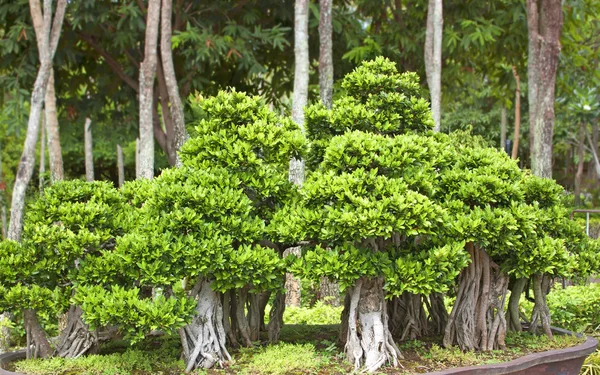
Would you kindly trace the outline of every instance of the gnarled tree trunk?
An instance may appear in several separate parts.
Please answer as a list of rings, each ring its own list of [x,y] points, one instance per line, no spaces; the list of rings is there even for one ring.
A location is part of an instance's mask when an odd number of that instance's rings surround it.
[[[26,333],[26,353],[27,359],[38,358],[48,358],[52,353],[52,349],[45,332],[41,326],[38,319],[37,312],[32,309],[25,309],[23,312],[23,316]]]
[[[553,336],[550,326],[550,311],[547,305],[547,295],[550,289],[551,278],[542,274],[537,274],[533,276],[534,307],[532,313],[530,328],[530,332],[537,333],[538,329],[538,326],[541,326],[543,332],[551,339]]]
[[[179,330],[180,338],[182,343],[184,359],[186,366],[186,373],[198,368],[211,368],[216,364],[222,365],[226,361],[232,359],[225,346],[226,340],[226,334],[223,325],[223,309],[220,298],[213,289],[209,280],[199,280],[194,288],[198,300],[196,310],[196,315],[190,324]]]
[[[387,362],[396,368],[399,364],[398,359],[402,356],[392,337],[388,323],[388,317],[383,287],[383,278],[368,278],[364,277],[356,281],[355,286],[348,290],[350,298],[347,314],[347,336],[345,346],[345,352],[347,359],[358,369],[364,366],[364,370],[370,373],[374,372]]]
[[[286,297],[285,293],[278,292],[275,297],[272,308],[269,315],[269,322],[267,326],[269,340],[272,344],[279,340],[280,331],[283,324],[283,317],[286,305],[285,303]]]
[[[508,330],[516,332],[521,332],[522,328],[520,316],[519,304],[520,298],[527,283],[527,278],[521,278],[514,281],[510,287],[511,293],[509,300],[506,316],[507,326]]]
[[[401,296],[392,298],[388,303],[389,327],[392,334],[401,341],[410,339],[413,340],[428,334],[428,320],[423,303],[423,296],[419,294],[415,294],[404,292]]]
[[[461,350],[475,350],[488,351],[505,348],[506,323],[504,312],[504,307],[509,279],[483,249],[475,247],[472,243],[468,243],[467,248],[472,261],[467,268],[462,271],[459,277],[459,285],[456,300],[446,326],[443,343],[446,348],[457,344]]]
[[[96,332],[90,331],[87,325],[82,321],[82,311],[81,307],[72,305],[67,314],[67,326],[60,334],[58,344],[53,355],[65,358],[77,358],[83,355],[96,353],[99,349],[98,342],[98,336]]]

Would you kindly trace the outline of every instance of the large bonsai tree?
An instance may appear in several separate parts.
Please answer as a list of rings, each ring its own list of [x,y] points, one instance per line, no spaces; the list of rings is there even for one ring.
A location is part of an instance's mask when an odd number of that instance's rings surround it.
[[[127,290],[120,286],[104,296],[110,303],[93,303],[85,298],[81,300],[86,320],[95,325],[117,324],[133,338],[139,338],[153,329],[179,330],[187,372],[197,368],[207,368],[230,359],[225,343],[251,345],[258,337],[262,317],[257,296],[262,291],[281,291],[286,263],[280,256],[280,247],[270,239],[264,228],[280,205],[295,194],[294,186],[287,180],[287,163],[292,156],[299,156],[304,143],[301,133],[293,123],[272,113],[259,98],[235,92],[221,92],[217,97],[193,100],[194,109],[200,118],[191,139],[181,149],[182,167],[165,171],[153,181],[142,185],[137,193],[126,185],[124,192],[131,204],[128,233],[119,239],[114,253],[107,253],[103,263],[91,267],[106,275],[106,280],[132,280],[121,285],[136,283],[141,289]],[[121,308],[124,295],[132,305],[142,307],[130,313]],[[79,295],[92,298],[98,291],[96,286],[79,290]],[[116,273],[104,265],[111,263],[111,258],[119,258],[121,266]],[[169,311],[159,308],[159,304],[169,304],[174,307]]]
[[[399,296],[406,292],[418,295],[445,291],[467,262],[467,254],[463,251],[464,243],[444,242],[444,235],[449,229],[446,209],[429,198],[435,193],[434,183],[438,169],[447,163],[450,150],[443,141],[423,132],[433,126],[426,102],[418,96],[418,80],[415,74],[399,74],[393,63],[381,58],[364,64],[346,77],[341,85],[348,95],[335,101],[331,111],[318,105],[307,109],[307,127],[311,145],[311,160],[313,165],[320,163],[309,175],[303,187],[300,200],[278,213],[269,229],[289,242],[303,240],[309,243],[295,266],[296,272],[316,280],[323,276],[337,281],[347,290],[346,307],[343,317],[346,355],[356,368],[363,367],[371,373],[387,362],[396,366],[401,355],[391,335],[385,295]]]
[[[83,262],[99,256],[104,251],[113,247],[115,237],[120,233],[119,218],[122,206],[120,196],[111,184],[103,182],[88,183],[76,180],[56,183],[45,190],[43,195],[33,202],[27,211],[22,245],[5,241],[0,247],[0,299],[4,308],[23,316],[27,335],[27,357],[46,357],[53,354],[65,357],[76,357],[97,349],[98,338],[96,332],[91,332],[81,319],[81,309],[76,306],[68,308],[66,327],[61,333],[55,349],[49,344],[46,332],[38,317],[40,313],[52,317],[62,314],[70,298]]]

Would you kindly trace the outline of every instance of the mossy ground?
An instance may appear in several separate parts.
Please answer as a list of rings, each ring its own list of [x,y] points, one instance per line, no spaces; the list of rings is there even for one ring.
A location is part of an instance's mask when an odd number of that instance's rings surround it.
[[[244,374],[248,375],[311,374],[323,375],[346,374],[351,373],[353,369],[351,365],[344,361],[341,347],[337,343],[338,325],[286,325],[282,330],[280,344],[267,346],[264,342],[257,342],[255,348],[245,348],[230,351],[235,359],[225,367],[206,371],[196,371],[195,374],[218,375]],[[183,374],[183,362],[179,359],[180,351],[177,337],[161,337],[147,340],[133,347],[120,341],[103,347],[103,354],[71,360],[59,359],[22,361],[15,364],[15,370],[33,375],[176,375]],[[552,341],[542,336],[534,336],[524,334],[510,334],[507,338],[508,349],[504,351],[495,351],[487,353],[464,353],[457,349],[445,349],[440,347],[438,339],[430,339],[423,341],[408,341],[399,344],[405,358],[401,362],[403,369],[383,367],[380,374],[407,374],[424,373],[454,367],[504,362],[535,352],[571,346],[582,340],[572,337],[558,336]]]

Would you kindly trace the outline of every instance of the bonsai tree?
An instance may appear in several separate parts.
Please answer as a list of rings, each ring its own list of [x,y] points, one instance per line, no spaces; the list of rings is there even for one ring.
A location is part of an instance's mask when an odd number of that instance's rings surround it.
[[[106,280],[124,279],[123,285],[139,284],[139,289],[118,287],[105,297],[110,303],[90,303],[86,296],[96,294],[95,286],[79,290],[86,321],[95,326],[109,324],[119,325],[132,339],[139,339],[152,329],[177,330],[181,340],[187,372],[197,368],[209,368],[230,359],[225,343],[228,338],[230,343],[250,346],[258,337],[262,317],[257,297],[260,292],[282,290],[286,262],[280,257],[279,248],[265,231],[265,226],[282,202],[292,197],[295,191],[287,179],[287,161],[302,150],[303,140],[297,126],[267,110],[261,99],[234,92],[222,92],[214,98],[196,99],[193,104],[196,114],[201,117],[191,138],[181,149],[182,167],[168,170],[136,192],[125,184],[124,193],[131,204],[128,232],[118,240],[115,253],[107,253],[103,263],[110,263],[111,256],[120,259],[122,269],[115,273],[100,264],[92,268],[103,270]],[[121,307],[124,295],[136,309],[129,312]],[[167,312],[164,305],[173,306]]]
[[[387,362],[397,367],[401,354],[391,335],[385,295],[399,296],[406,292],[427,295],[434,292],[443,292],[466,264],[467,258],[463,243],[445,243],[439,240],[441,234],[448,232],[446,209],[429,198],[436,191],[433,184],[439,167],[447,162],[449,148],[430,134],[417,134],[433,126],[426,101],[417,96],[418,80],[415,74],[399,74],[390,60],[380,59],[365,63],[347,76],[341,84],[348,95],[335,101],[331,112],[318,105],[306,109],[306,123],[311,146],[310,157],[313,165],[320,163],[309,175],[303,186],[300,199],[277,213],[268,230],[280,236],[282,242],[307,241],[303,255],[294,266],[295,273],[317,280],[323,276],[337,281],[347,294],[345,311],[343,317],[346,357],[356,366],[372,373]]]
[[[121,207],[121,197],[111,184],[103,182],[87,182],[77,180],[59,182],[46,189],[42,195],[30,205],[26,216],[22,245],[4,241],[1,247],[0,270],[1,297],[4,308],[23,315],[27,336],[28,357],[46,357],[53,354],[64,357],[77,357],[97,349],[98,338],[96,332],[91,332],[81,319],[81,309],[74,305],[68,308],[66,328],[62,331],[54,351],[50,345],[45,331],[38,319],[39,314],[54,316],[63,312],[75,286],[82,262],[100,256],[102,252],[113,247],[115,238],[119,232],[118,219]]]

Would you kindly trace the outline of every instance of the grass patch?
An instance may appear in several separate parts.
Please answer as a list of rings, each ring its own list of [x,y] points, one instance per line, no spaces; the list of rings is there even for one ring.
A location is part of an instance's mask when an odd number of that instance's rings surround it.
[[[316,352],[315,345],[309,344],[299,344],[281,343],[279,344],[262,348],[258,351],[241,352],[240,362],[246,362],[244,368],[241,369],[240,374],[249,375],[261,374],[262,375],[277,375],[312,372],[321,367],[329,363],[329,358]]]

